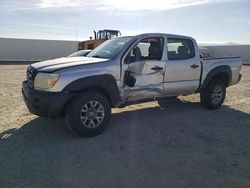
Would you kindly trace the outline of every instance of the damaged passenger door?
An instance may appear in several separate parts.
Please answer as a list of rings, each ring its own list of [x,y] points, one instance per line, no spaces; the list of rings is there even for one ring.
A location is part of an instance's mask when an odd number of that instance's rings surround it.
[[[128,65],[125,71],[124,80],[124,87],[123,89],[125,98],[130,101],[141,99],[152,98],[160,96],[163,94],[163,78],[165,70],[165,61],[162,60],[162,56],[164,40],[162,37],[155,37],[151,38],[147,38],[142,40],[135,45],[130,51],[125,58],[125,62],[124,63]]]

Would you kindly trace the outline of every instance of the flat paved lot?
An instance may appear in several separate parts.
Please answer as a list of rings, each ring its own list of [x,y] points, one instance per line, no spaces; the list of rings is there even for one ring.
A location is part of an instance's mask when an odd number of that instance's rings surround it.
[[[243,79],[239,84],[228,89],[228,93],[225,104],[221,109],[214,111],[209,111],[202,108],[199,103],[199,94],[186,97],[181,97],[177,100],[165,102],[159,106],[157,102],[152,102],[129,106],[122,109],[113,109],[113,116],[112,123],[104,133],[94,138],[81,138],[68,131],[63,119],[57,120],[51,120],[31,115],[27,110],[21,97],[21,83],[25,78],[26,65],[0,65],[0,187],[124,187],[178,187],[206,188],[224,187],[228,188],[243,187],[250,188],[250,66],[245,66],[242,71]]]

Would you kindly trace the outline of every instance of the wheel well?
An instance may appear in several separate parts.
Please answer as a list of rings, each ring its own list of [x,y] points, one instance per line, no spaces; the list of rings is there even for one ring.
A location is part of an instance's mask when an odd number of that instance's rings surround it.
[[[112,107],[115,105],[112,102],[111,97],[106,89],[100,86],[93,86],[91,87],[85,88],[75,93],[75,94],[72,98],[68,100],[66,104],[64,105],[60,114],[61,114],[61,117],[64,117],[65,115],[66,110],[68,105],[69,105],[71,101],[75,99],[78,95],[79,94],[89,91],[96,91],[101,93],[105,96],[106,96],[108,100]]]
[[[221,73],[217,73],[212,79],[214,79],[218,80],[223,81],[223,82],[227,88],[228,84],[229,86],[229,74],[226,72],[219,72]]]
[[[93,86],[86,88],[82,90],[83,92],[88,91],[92,90],[90,91],[96,91],[102,93],[105,97],[106,95],[106,97],[111,105],[112,107],[112,100],[110,95],[107,90],[103,87],[99,86]]]

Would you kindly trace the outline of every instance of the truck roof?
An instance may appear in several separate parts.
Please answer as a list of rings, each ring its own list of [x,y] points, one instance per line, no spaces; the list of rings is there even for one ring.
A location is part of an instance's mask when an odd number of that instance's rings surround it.
[[[142,34],[136,35],[134,36],[141,37],[145,37],[153,35],[158,35],[167,36],[173,38],[186,38],[194,40],[195,39],[189,36],[181,35],[172,34],[164,33],[144,33]]]
[[[156,36],[166,36],[172,38],[181,38],[192,39],[190,40],[196,41],[195,39],[189,36],[181,35],[172,34],[162,33],[141,33],[143,34],[134,35],[120,36],[116,38],[120,38],[133,37],[139,38],[150,37],[153,35]]]

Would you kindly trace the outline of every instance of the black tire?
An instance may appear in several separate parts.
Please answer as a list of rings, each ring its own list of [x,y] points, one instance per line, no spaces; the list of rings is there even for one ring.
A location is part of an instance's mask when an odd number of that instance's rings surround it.
[[[202,90],[200,94],[200,96],[201,104],[207,108],[207,109],[212,110],[220,108],[223,103],[225,99],[226,93],[226,88],[224,82],[220,80],[216,80],[215,79],[211,80],[207,87]]]
[[[104,131],[110,123],[111,117],[111,108],[110,104],[108,100],[104,95],[99,92],[95,91],[89,91],[84,93],[83,93],[72,100],[68,106],[67,106],[65,119],[68,126],[72,131],[81,136],[86,137],[92,137],[98,135]],[[97,102],[96,105],[99,109],[101,107],[102,111],[98,112],[96,109],[92,108],[92,103],[94,103]],[[91,121],[93,121],[89,124],[87,123]],[[87,110],[83,108],[87,108],[89,110]],[[95,117],[100,119],[94,119]],[[92,116],[88,115],[91,114]],[[99,122],[96,124],[94,123]],[[99,107],[97,105],[98,103]]]

